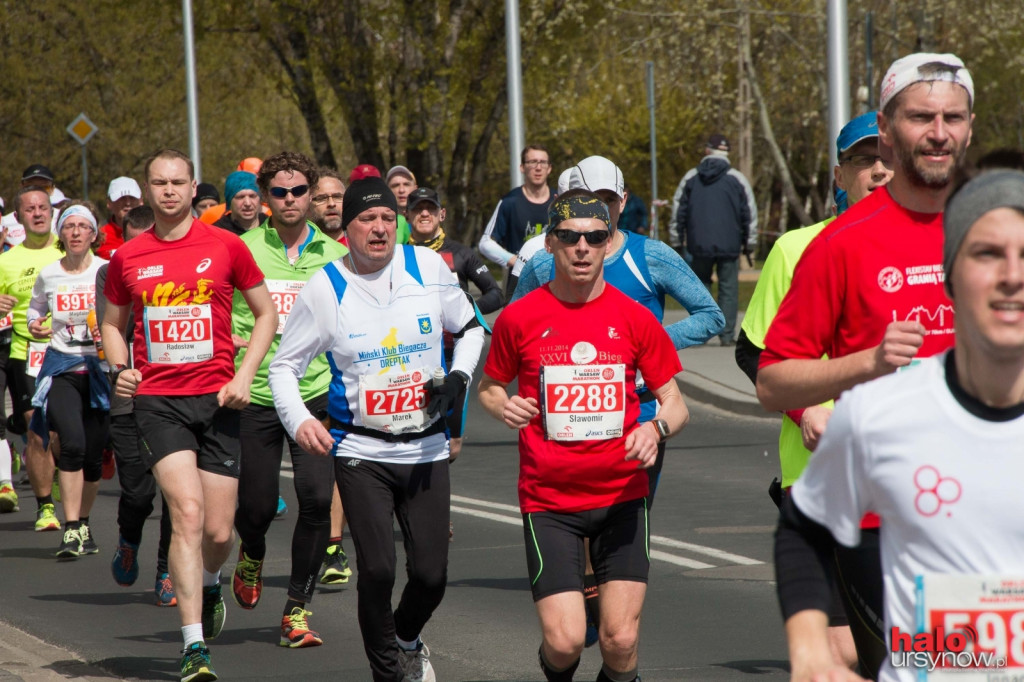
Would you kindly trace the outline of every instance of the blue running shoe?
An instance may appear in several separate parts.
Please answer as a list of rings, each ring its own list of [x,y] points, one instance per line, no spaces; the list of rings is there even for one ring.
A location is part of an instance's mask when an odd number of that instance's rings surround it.
[[[286,503],[283,497],[279,496],[278,504],[277,509],[275,514],[275,518],[279,519],[284,517],[288,513],[288,508]]]
[[[118,544],[111,565],[112,573],[117,584],[125,587],[133,585],[138,578],[139,568],[137,557],[139,545],[128,541],[119,535]]]

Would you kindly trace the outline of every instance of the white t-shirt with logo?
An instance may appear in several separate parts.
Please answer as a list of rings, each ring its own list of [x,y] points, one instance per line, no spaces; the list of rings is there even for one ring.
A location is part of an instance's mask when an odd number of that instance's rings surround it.
[[[86,320],[90,309],[95,307],[95,291],[96,273],[107,261],[94,255],[89,267],[79,273],[66,273],[59,260],[43,268],[35,282],[27,314],[28,322],[51,315],[51,330],[50,344],[55,350],[74,355],[96,355],[97,351]]]
[[[947,603],[931,614],[954,611],[982,613],[982,623],[1005,619],[1008,640],[1013,640],[1012,628],[1023,628],[1016,639],[1024,641],[1024,616],[1011,623],[1005,604],[984,589],[998,594],[999,577],[1014,576],[1024,581],[1024,417],[1002,422],[981,419],[964,410],[945,384],[945,354],[926,359],[914,368],[858,386],[843,395],[808,466],[791,491],[798,508],[811,519],[829,528],[838,542],[853,547],[860,542],[860,520],[869,510],[881,516],[881,554],[885,591],[885,631],[916,632],[940,595],[927,591],[946,575],[965,574],[991,577],[977,582],[978,589],[954,594],[961,607]],[[893,669],[887,659],[878,679],[908,681],[918,680],[916,668]],[[954,616],[951,622],[978,625]]]

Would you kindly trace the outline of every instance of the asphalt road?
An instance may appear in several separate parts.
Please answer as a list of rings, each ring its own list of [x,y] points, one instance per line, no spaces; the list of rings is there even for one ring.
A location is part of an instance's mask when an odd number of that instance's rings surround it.
[[[778,468],[775,454],[776,423],[769,419],[742,418],[693,404],[691,425],[671,442],[652,518],[652,567],[642,626],[640,664],[644,680],[757,680],[787,678],[785,641],[774,593],[771,545],[775,513],[765,489]],[[84,673],[98,679],[177,680],[180,637],[177,611],[153,606],[152,593],[157,525],[155,518],[148,523],[142,550],[142,577],[132,589],[115,585],[108,566],[116,539],[117,480],[104,482],[91,522],[102,554],[62,564],[53,559],[58,533],[33,533],[30,489],[19,486],[24,511],[0,517],[0,620],[67,651],[39,665],[38,676],[0,649],[0,679],[41,679],[44,671],[67,679]],[[514,433],[486,417],[473,401],[464,453],[452,469],[454,540],[451,546],[447,596],[423,634],[439,680],[543,680],[536,662],[539,630],[528,586],[515,483],[518,463]],[[321,588],[312,604],[312,624],[326,640],[323,647],[293,651],[277,646],[288,568],[292,515],[271,526],[264,598],[256,611],[243,611],[230,600],[230,561],[223,577],[228,606],[226,629],[211,645],[214,666],[223,680],[370,680],[355,617],[355,578],[347,588]],[[577,679],[594,679],[600,666],[599,652],[594,648],[586,650]],[[294,514],[294,491],[286,484],[283,492]],[[394,601],[405,579],[400,574]],[[89,663],[87,672],[75,658]]]

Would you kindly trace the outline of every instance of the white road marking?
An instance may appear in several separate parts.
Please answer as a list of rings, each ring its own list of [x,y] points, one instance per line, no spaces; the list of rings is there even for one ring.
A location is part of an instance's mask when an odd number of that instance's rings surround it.
[[[522,527],[522,520],[518,506],[484,500],[457,495],[451,495],[451,501],[460,505],[470,505],[484,509],[475,509],[463,506],[452,505],[450,511],[515,526]],[[764,562],[710,547],[680,541],[662,536],[651,536],[650,541],[652,546],[656,545],[690,552],[712,557],[730,563],[747,566],[760,565]],[[679,556],[670,553],[652,549],[650,553],[650,558],[692,569],[708,569],[717,566]],[[295,478],[292,469],[287,464],[282,467],[281,476],[287,478]],[[497,510],[506,514],[483,511],[487,509]],[[508,513],[516,515],[509,517]]]

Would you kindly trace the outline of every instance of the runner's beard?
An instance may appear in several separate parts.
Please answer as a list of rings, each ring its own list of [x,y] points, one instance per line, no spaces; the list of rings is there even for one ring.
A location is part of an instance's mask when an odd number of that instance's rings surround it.
[[[943,167],[935,167],[923,161],[923,150],[919,148],[907,149],[902,145],[898,143],[894,146],[894,153],[901,169],[912,184],[919,187],[934,189],[943,189],[950,184],[964,165],[966,144],[952,147],[950,151],[951,164]]]

